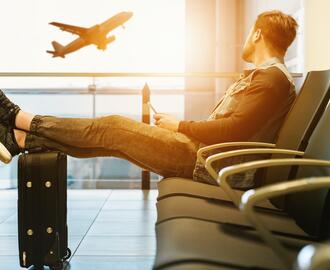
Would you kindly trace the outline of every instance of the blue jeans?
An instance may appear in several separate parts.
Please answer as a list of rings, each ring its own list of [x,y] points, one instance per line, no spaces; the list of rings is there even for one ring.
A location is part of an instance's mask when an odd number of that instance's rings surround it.
[[[172,177],[176,176],[188,178],[192,178],[199,143],[195,140],[181,133],[168,130],[160,127],[152,126],[118,115],[113,115],[91,119],[83,118],[59,118],[51,116],[38,116],[34,117],[31,124],[31,130],[26,139],[26,150],[32,150],[39,149],[60,151],[74,157],[85,158],[104,156],[111,156],[125,159],[143,168],[156,173],[164,177]]]

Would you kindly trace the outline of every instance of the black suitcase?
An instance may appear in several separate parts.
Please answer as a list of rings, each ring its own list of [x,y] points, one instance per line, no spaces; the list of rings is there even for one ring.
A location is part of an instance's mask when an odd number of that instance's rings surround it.
[[[64,261],[72,255],[68,245],[67,214],[67,158],[65,154],[57,152],[44,152],[42,153],[27,153],[19,156],[18,167],[18,230],[19,248],[20,266],[27,268],[33,265],[37,269],[42,269],[44,265],[48,266],[52,269],[61,269]]]

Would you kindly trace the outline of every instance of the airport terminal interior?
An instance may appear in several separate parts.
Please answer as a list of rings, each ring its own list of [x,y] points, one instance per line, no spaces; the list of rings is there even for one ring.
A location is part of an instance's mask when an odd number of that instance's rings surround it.
[[[330,32],[328,28],[330,0],[97,0],[89,1],[11,0],[1,5],[0,30],[1,40],[0,94],[0,270],[36,269],[55,270],[193,270],[248,269],[330,270]],[[19,148],[15,153],[9,139]]]

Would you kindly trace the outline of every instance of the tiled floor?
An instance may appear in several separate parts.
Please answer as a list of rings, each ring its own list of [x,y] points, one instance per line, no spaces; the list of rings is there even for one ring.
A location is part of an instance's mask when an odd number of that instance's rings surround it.
[[[68,211],[69,245],[73,253],[68,266],[67,270],[139,270],[146,270],[152,268],[155,252],[155,233],[154,226],[156,219],[156,210],[155,206],[157,191],[125,190],[68,190]],[[18,255],[16,206],[17,190],[0,190],[0,269],[12,270],[23,269],[19,267]]]

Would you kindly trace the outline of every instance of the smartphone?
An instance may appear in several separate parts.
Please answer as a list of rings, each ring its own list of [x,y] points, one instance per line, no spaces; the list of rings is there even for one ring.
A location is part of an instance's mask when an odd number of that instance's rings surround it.
[[[157,112],[153,106],[152,106],[150,102],[148,102],[148,105],[155,114],[157,114]]]

